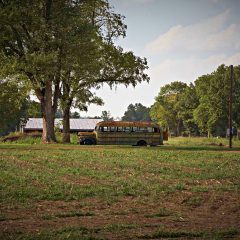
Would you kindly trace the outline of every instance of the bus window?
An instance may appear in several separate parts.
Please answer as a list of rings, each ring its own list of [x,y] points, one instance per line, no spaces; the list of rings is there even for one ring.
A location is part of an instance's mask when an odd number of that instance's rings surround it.
[[[159,129],[158,128],[154,128],[154,133],[159,133]]]
[[[132,130],[132,132],[137,132],[138,130],[138,128],[137,127],[133,127]]]
[[[126,132],[131,132],[131,127],[124,127],[123,131]]]
[[[123,132],[123,127],[118,127],[117,130],[119,132]]]
[[[147,132],[147,128],[145,127],[140,127],[139,130],[139,132]]]
[[[147,132],[151,132],[149,133],[153,132],[153,128],[152,127],[148,127],[147,130]]]
[[[115,127],[109,127],[109,131],[111,132],[115,132]]]
[[[103,132],[104,128],[103,130],[103,127],[97,127],[97,131],[102,132]]]
[[[108,131],[108,127],[102,127],[103,130],[101,131],[106,132]]]

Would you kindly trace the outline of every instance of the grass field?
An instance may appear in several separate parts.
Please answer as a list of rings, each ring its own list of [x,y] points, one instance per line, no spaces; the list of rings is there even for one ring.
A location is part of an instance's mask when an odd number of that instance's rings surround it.
[[[234,147],[231,151],[225,146],[217,146],[227,144],[226,140],[217,139],[183,138],[176,138],[170,140],[166,145],[158,147],[88,146],[52,144],[53,145],[29,144],[4,143],[0,144],[0,167],[1,171],[0,180],[0,239],[130,239],[240,239],[240,141],[234,141]]]

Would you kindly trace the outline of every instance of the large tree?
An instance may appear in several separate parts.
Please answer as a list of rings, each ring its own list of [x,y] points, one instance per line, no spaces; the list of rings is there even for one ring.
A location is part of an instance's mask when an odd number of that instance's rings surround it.
[[[72,76],[72,69],[80,68],[78,58],[84,61],[86,53],[82,59],[77,49],[87,49],[96,44],[96,42],[109,41],[114,38],[125,34],[126,27],[122,21],[122,16],[113,12],[109,5],[107,0],[75,0],[70,1],[60,0],[56,1],[52,0],[41,0],[37,1],[27,0],[0,0],[0,50],[1,70],[8,76],[17,74],[31,84],[31,86],[40,102],[43,121],[43,141],[46,142],[56,141],[54,130],[54,123],[55,113],[58,106],[58,102],[65,84],[68,76]],[[146,68],[145,61],[139,62],[137,58],[135,63],[140,65],[140,69]],[[135,75],[139,75],[137,71]],[[74,76],[78,75],[74,73]]]
[[[102,13],[102,5],[93,5],[90,9],[92,12],[92,26],[94,31],[88,31],[82,38],[81,43],[84,43],[84,47],[78,46],[78,41],[73,45],[72,49],[68,48],[69,53],[66,57],[65,60],[68,65],[68,69],[64,75],[63,88],[61,98],[61,105],[63,109],[63,142],[70,142],[70,132],[69,115],[70,109],[74,104],[76,108],[81,102],[101,104],[102,102],[95,96],[91,95],[89,99],[84,96],[86,92],[90,93],[90,89],[99,88],[104,83],[112,87],[123,83],[125,86],[132,85],[134,86],[138,83],[149,80],[149,77],[143,72],[147,68],[147,64],[146,60],[136,56],[131,52],[124,52],[122,48],[114,45],[114,41],[116,38],[125,36],[126,25],[123,24],[122,16],[113,14],[110,7],[106,5],[111,14],[107,12]]]
[[[177,104],[177,108],[179,112],[179,116],[182,120],[184,131],[184,133],[190,135],[188,136],[195,135],[199,135],[199,130],[197,125],[194,119],[194,111],[197,107],[199,104],[199,99],[197,95],[195,85],[191,83],[186,87],[184,91],[180,96]]]
[[[138,83],[149,80],[148,76],[143,72],[147,68],[147,64],[146,60],[135,56],[132,52],[125,52],[119,47],[115,47],[112,42],[107,42],[103,41],[97,43],[97,46],[92,46],[88,53],[95,51],[95,53],[91,55],[87,54],[86,58],[82,62],[80,61],[77,68],[70,67],[69,76],[63,84],[63,90],[61,100],[61,104],[64,112],[63,125],[63,138],[64,142],[70,142],[69,131],[69,114],[72,104],[76,106],[83,101],[89,100],[87,98],[84,99],[84,92],[88,91],[90,94],[89,88],[99,88],[104,83],[110,86],[111,88],[120,84],[124,84],[125,86],[132,85],[134,86]],[[87,103],[94,103],[101,104],[101,101],[96,97],[92,97]],[[83,52],[80,56],[84,56]],[[75,62],[79,61],[77,58]]]
[[[187,84],[185,83],[180,82],[176,81],[161,87],[160,91],[158,95],[155,99],[155,102],[151,108],[150,113],[150,117],[151,115],[152,119],[157,121],[163,126],[174,132],[176,136],[179,136],[183,128],[183,120],[181,114],[181,109],[179,105],[179,102],[184,92],[187,87]]]
[[[199,99],[199,104],[194,111],[194,117],[195,121],[198,125],[202,133],[208,133],[208,135],[219,135],[224,136],[228,127],[228,109],[229,105],[230,83],[230,68],[224,65],[220,65],[213,73],[199,77],[195,82],[196,87],[196,91]],[[233,111],[233,118],[235,127],[240,125],[240,118],[239,114],[240,104],[240,67],[236,66],[234,69],[234,88]]]
[[[137,104],[130,104],[125,112],[123,118],[122,116],[122,120],[127,121],[151,121],[150,114],[149,116],[150,109],[144,106],[140,103],[135,103]]]
[[[26,87],[18,83],[13,79],[5,79],[0,81],[0,120],[1,118],[0,125],[0,135],[3,135],[8,133],[8,132],[17,130],[21,120],[21,118],[25,118],[27,114],[28,107],[29,101],[27,93],[28,92]]]

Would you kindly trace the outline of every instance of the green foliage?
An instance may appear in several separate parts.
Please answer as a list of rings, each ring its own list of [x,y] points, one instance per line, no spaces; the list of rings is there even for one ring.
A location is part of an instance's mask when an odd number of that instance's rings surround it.
[[[102,121],[113,121],[113,117],[112,119],[110,111],[105,111],[107,110],[103,111],[102,112],[101,118],[104,120]]]
[[[29,101],[27,105],[27,117],[30,118],[41,118],[42,116],[40,103],[35,101]]]
[[[179,105],[179,102],[184,92],[187,87],[187,84],[180,82],[173,82],[170,84],[168,84],[164,86],[160,89],[159,95],[156,97],[154,105],[151,108],[150,114],[152,118],[153,119],[157,121],[163,126],[174,131],[177,136],[180,134],[182,126],[183,126],[183,121],[181,117],[181,109]]]
[[[175,135],[183,134],[192,135],[198,135],[200,131],[204,135],[225,136],[228,123],[228,111],[230,88],[230,68],[224,65],[220,65],[213,73],[199,77],[193,84],[191,83],[188,87],[185,83],[177,82],[173,82],[162,87],[158,96],[156,97],[155,102],[151,108],[150,114],[152,118],[163,126],[168,128],[175,133]],[[240,66],[234,66],[234,87],[233,110],[233,119],[235,127],[240,127],[240,121],[239,113],[240,105]]]
[[[7,144],[11,143],[16,144],[39,144],[41,141],[41,134],[37,132],[28,133],[16,132],[11,132],[11,133],[7,135],[1,139],[0,138],[0,142],[7,143]]]
[[[125,110],[124,116],[122,118],[123,121],[150,121],[151,119],[149,113],[150,109],[144,106],[140,103],[136,103],[135,105],[131,104],[128,107],[126,112]]]
[[[5,134],[11,131],[15,131],[19,127],[21,119],[25,117],[27,110],[27,101],[28,103],[27,95],[27,91],[26,87],[12,80],[4,79],[6,80],[0,80],[0,114],[1,118],[0,125],[0,135],[5,133]]]
[[[105,82],[111,87],[118,84],[135,85],[144,81],[149,81],[149,77],[143,71],[148,68],[146,60],[136,56],[131,52],[123,52],[122,48],[114,46],[114,39],[125,36],[126,26],[123,21],[123,16],[114,12],[112,7],[109,4],[108,0],[74,1],[67,1],[61,0],[57,1],[45,0],[36,1],[22,0],[20,1],[0,1],[0,22],[1,26],[0,39],[0,58],[1,62],[0,73],[4,76],[19,76],[19,81],[26,81],[30,83],[41,104],[41,109],[47,125],[44,138],[46,142],[55,141],[53,126],[53,120],[60,98],[62,108],[67,111],[74,105],[77,107],[86,109],[87,105],[90,103],[102,104],[102,100],[95,96],[89,89],[98,87]]]
[[[208,75],[204,75],[200,77],[195,81],[196,91],[199,98],[199,104],[194,111],[194,119],[197,124],[202,132],[216,135],[225,136],[228,122],[228,108],[230,89],[230,68],[224,65],[221,65],[212,73]],[[233,118],[235,127],[240,125],[239,113],[240,103],[240,75],[239,66],[235,66],[234,69],[235,76],[233,110]]]
[[[75,119],[79,119],[80,117],[80,113],[76,111],[72,112],[70,117]]]
[[[199,104],[199,100],[197,95],[195,86],[191,83],[190,85],[186,87],[184,91],[181,95],[177,104],[176,104],[179,111],[179,116],[182,120],[183,124],[183,131],[188,135],[198,135],[199,129],[198,131],[198,127],[194,120],[194,111],[198,105]]]

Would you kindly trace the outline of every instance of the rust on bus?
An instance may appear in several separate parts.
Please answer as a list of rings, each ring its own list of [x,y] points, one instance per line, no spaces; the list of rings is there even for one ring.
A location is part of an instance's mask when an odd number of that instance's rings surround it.
[[[104,121],[97,123],[96,126],[112,126],[117,127],[119,126],[124,127],[161,127],[157,124],[152,122],[138,122],[122,121]]]

